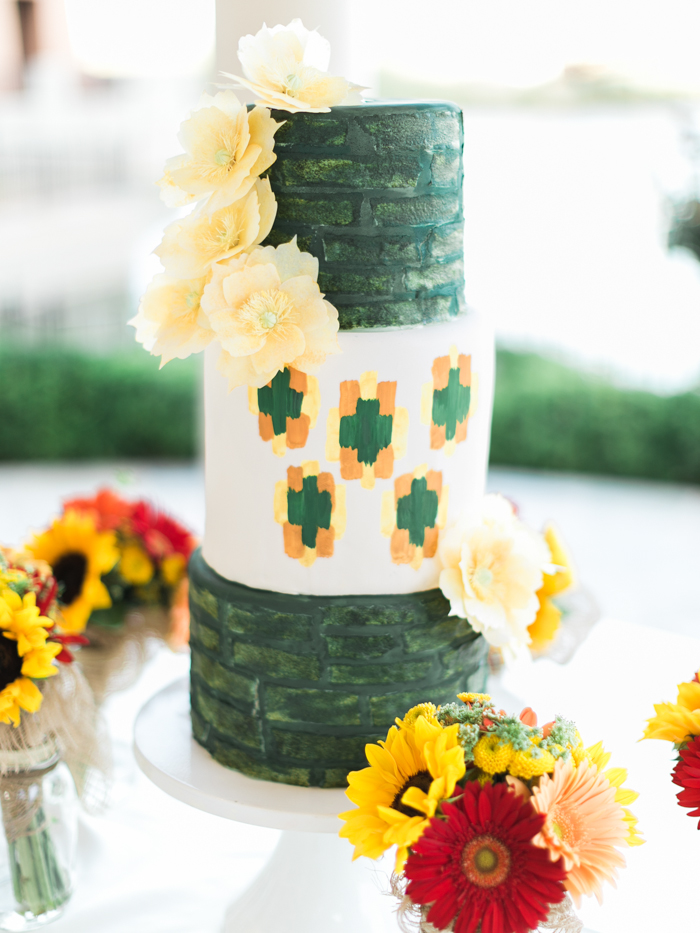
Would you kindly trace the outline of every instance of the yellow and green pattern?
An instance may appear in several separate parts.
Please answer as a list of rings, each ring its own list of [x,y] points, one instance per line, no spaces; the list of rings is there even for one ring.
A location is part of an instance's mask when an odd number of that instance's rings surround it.
[[[362,488],[373,489],[377,478],[388,479],[393,475],[394,461],[405,455],[408,432],[408,411],[395,405],[396,381],[377,382],[377,372],[364,372],[358,380],[350,380],[340,383],[340,406],[330,410],[327,423],[326,459],[330,462],[339,462],[342,479],[353,480],[360,479]]]
[[[346,521],[345,487],[336,484],[330,472],[320,472],[318,461],[305,461],[298,467],[290,466],[287,471],[287,479],[276,482],[274,498],[274,520],[282,526],[285,553],[307,567],[312,566],[317,557],[332,557],[334,552],[334,542],[342,537],[345,531]]]
[[[471,356],[458,353],[457,346],[450,347],[449,355],[435,359],[432,368],[432,382],[423,384],[421,403],[421,422],[430,426],[430,446],[432,450],[443,449],[447,456],[453,456],[457,444],[466,440],[468,421],[475,413],[477,402],[478,377],[471,371]]]
[[[273,453],[282,458],[288,449],[299,449],[306,445],[310,429],[315,426],[320,407],[320,393],[318,379],[290,367],[286,367],[275,375],[271,382],[261,388],[248,387],[249,411],[258,416],[260,437],[266,442],[271,441]]]
[[[428,470],[425,464],[395,479],[393,492],[387,491],[382,494],[381,521],[381,533],[392,540],[390,544],[392,561],[396,564],[408,564],[416,570],[420,567],[424,558],[434,557],[437,550],[439,529],[443,528],[446,522],[449,490],[443,483],[441,471]]]

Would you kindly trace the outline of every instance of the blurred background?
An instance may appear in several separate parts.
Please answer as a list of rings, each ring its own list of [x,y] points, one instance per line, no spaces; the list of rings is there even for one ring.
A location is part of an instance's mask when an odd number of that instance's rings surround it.
[[[59,496],[90,490],[99,482],[140,485],[201,533],[203,513],[199,452],[199,358],[171,362],[158,374],[158,362],[135,345],[128,321],[159,261],[151,254],[173,213],[161,204],[155,183],[165,159],[179,151],[176,131],[204,88],[214,90],[218,69],[235,70],[238,36],[298,16],[332,40],[331,70],[367,86],[372,97],[450,97],[465,108],[466,299],[493,318],[499,347],[490,483],[526,505],[526,517],[537,523],[553,514],[569,533],[583,569],[601,589],[605,608],[654,625],[661,612],[672,608],[676,625],[689,630],[698,624],[693,588],[700,537],[700,118],[700,5],[694,0],[641,3],[626,0],[443,0],[429,7],[424,0],[117,0],[0,0],[0,539],[12,543],[55,511]],[[684,591],[661,589],[650,603],[645,584],[663,550],[669,572],[688,581]],[[628,571],[626,597],[620,597],[620,566]],[[613,529],[601,551],[601,529]]]

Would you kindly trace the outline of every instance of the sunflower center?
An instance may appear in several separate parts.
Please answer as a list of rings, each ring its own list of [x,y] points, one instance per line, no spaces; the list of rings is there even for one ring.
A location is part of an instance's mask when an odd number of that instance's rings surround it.
[[[468,880],[473,884],[482,888],[493,888],[503,883],[510,873],[511,861],[510,851],[503,843],[489,835],[481,835],[472,839],[463,849],[461,860],[462,871]]]
[[[419,816],[424,818],[425,814],[414,808],[402,803],[402,798],[405,792],[411,787],[419,787],[424,793],[428,793],[433,779],[428,771],[422,771],[410,777],[395,796],[390,807],[409,817]]]
[[[54,576],[59,586],[59,601],[65,605],[71,605],[81,593],[87,570],[87,560],[84,554],[77,552],[67,552],[60,557],[53,568]]]
[[[19,656],[17,649],[17,642],[0,636],[0,690],[2,690],[21,676],[22,660]]]

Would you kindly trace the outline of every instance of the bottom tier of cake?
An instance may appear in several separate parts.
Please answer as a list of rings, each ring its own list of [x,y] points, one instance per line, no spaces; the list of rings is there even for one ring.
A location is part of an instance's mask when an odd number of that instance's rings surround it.
[[[297,596],[253,589],[225,580],[209,567],[198,550],[190,561],[192,734],[221,763],[255,778],[305,786],[345,787],[347,772],[366,766],[364,744],[384,738],[388,727],[411,706],[427,700],[439,704],[451,701],[461,691],[483,692],[487,674],[487,644],[463,620],[448,616],[449,605],[438,589],[412,594],[377,596],[325,597]]]

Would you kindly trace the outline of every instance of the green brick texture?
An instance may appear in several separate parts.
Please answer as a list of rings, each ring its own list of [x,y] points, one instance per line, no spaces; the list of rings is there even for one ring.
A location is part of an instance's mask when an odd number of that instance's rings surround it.
[[[449,605],[438,589],[406,595],[335,597],[295,596],[247,588],[216,575],[197,550],[190,561],[191,662],[191,695],[193,735],[219,762],[255,778],[304,786],[345,787],[348,772],[366,767],[364,745],[385,737],[388,728],[412,706],[424,701],[447,703],[463,690],[481,692],[485,687],[487,671],[487,644],[464,621],[448,615]]]
[[[461,109],[450,102],[432,102],[400,102],[333,108],[330,113],[290,113],[273,110],[274,119],[285,122],[274,138],[277,159],[268,173],[278,206],[277,218],[266,243],[276,246],[297,236],[299,247],[319,259],[319,287],[338,309],[341,330],[400,327],[450,320],[467,312],[464,300],[462,177],[463,126]]]

